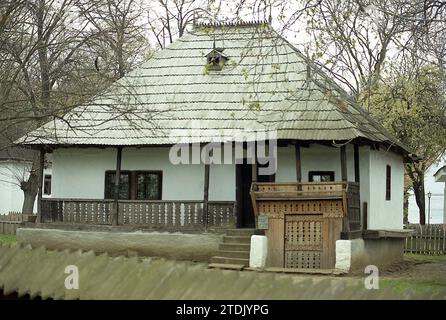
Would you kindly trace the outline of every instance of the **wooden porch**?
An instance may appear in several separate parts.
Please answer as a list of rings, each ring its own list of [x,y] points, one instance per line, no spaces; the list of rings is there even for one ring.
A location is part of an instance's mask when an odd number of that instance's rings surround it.
[[[119,200],[116,204],[115,200],[93,199],[75,199],[47,198],[41,200],[41,223],[56,223],[90,225],[110,225],[131,226],[167,230],[200,230],[226,228],[235,228],[236,220],[235,213],[236,207],[235,202],[229,201],[194,201],[128,200]],[[115,218],[118,223],[113,223]]]
[[[121,181],[121,170],[123,146],[116,146],[116,166],[112,199],[43,198],[43,171],[45,160],[45,154],[48,150],[44,147],[40,148],[39,183],[37,214],[37,223],[49,223],[53,222],[79,224],[104,225],[129,225],[178,230],[189,229],[225,228],[243,227],[255,228],[256,224],[253,219],[258,215],[254,197],[275,198],[290,201],[296,200],[303,201],[310,197],[321,200],[328,200],[334,197],[342,197],[345,209],[348,202],[350,206],[348,218],[349,222],[344,231],[357,230],[360,224],[359,209],[359,145],[354,143],[354,166],[355,182],[347,182],[347,161],[345,144],[340,147],[341,183],[333,182],[325,183],[312,182],[302,183],[301,152],[301,144],[294,140],[296,177],[297,183],[258,183],[259,178],[258,163],[238,165],[236,167],[235,201],[209,201],[209,191],[210,165],[205,163],[203,172],[204,182],[202,200],[133,200],[124,200],[119,196]],[[357,199],[354,205],[346,198]],[[250,174],[243,175],[244,170]]]

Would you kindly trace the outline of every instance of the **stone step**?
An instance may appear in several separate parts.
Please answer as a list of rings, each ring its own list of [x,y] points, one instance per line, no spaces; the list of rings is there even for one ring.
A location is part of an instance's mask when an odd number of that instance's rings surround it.
[[[217,254],[217,256],[231,258],[236,258],[249,259],[250,253],[249,251],[233,251],[223,250],[219,250]]]
[[[230,258],[218,256],[215,256],[211,258],[211,264],[225,264],[240,265],[249,266],[249,259],[237,258]]]
[[[250,236],[224,236],[223,239],[223,243],[227,243],[244,244],[250,244],[251,238]]]
[[[254,235],[255,231],[255,229],[249,228],[240,228],[238,229],[228,229],[226,233],[229,236],[250,236]]]
[[[228,243],[220,243],[219,246],[219,250],[226,251],[244,251],[249,252],[250,250],[250,244],[229,243]]]

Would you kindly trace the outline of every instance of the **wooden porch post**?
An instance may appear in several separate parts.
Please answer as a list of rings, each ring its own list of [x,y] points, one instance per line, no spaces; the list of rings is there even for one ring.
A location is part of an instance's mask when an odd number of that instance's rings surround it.
[[[42,219],[42,204],[43,184],[43,175],[44,171],[45,155],[45,151],[43,147],[40,150],[39,158],[38,179],[38,185],[37,206],[37,214],[36,221],[37,223],[41,223]]]
[[[359,160],[359,145],[355,143],[354,146],[354,164],[355,178],[355,182],[359,183],[360,181],[360,177]]]
[[[205,164],[204,169],[204,191],[203,198],[204,202],[203,207],[203,215],[205,227],[207,230],[208,224],[208,209],[209,189],[209,182],[210,170],[210,166],[209,164]]]
[[[362,228],[363,230],[367,230],[368,226],[368,206],[367,202],[364,202],[363,205],[363,211],[362,224]]]
[[[256,156],[254,161],[255,161],[251,166],[252,173],[251,176],[252,174],[251,181],[253,182],[257,182],[257,160]]]
[[[344,144],[340,149],[341,170],[341,175],[342,181],[347,181],[347,166],[346,151],[346,147]]]
[[[120,178],[121,171],[122,153],[122,146],[118,146],[120,147],[117,147],[116,168],[115,176],[114,195],[114,206],[112,218],[112,225],[117,225],[118,223],[119,207],[119,200]]]
[[[298,183],[297,187],[297,191],[302,191],[302,185],[298,184],[300,183],[302,182],[302,174],[301,157],[300,146],[296,141],[295,146],[295,157],[296,175],[296,179],[297,183]]]
[[[344,144],[340,149],[341,171],[341,177],[343,182],[347,182],[347,166],[346,151],[346,147]],[[350,226],[348,212],[348,207],[347,200],[345,192],[344,191],[343,201],[344,213],[342,231],[344,233],[349,233],[350,231]]]
[[[295,156],[296,164],[295,162],[296,168],[296,179],[298,183],[302,182],[301,160],[300,145],[297,143],[295,143]]]

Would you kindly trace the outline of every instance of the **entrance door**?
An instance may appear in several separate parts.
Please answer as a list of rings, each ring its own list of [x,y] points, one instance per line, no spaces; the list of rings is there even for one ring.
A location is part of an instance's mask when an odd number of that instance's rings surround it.
[[[323,222],[322,215],[317,214],[307,215],[291,214],[293,215],[285,215],[285,268],[321,268],[324,264],[322,260],[324,259],[323,248]]]
[[[250,191],[252,180],[252,168],[251,164],[242,163],[244,164],[237,164],[236,170],[237,204],[238,210],[237,223],[238,227],[245,228],[255,228],[255,221],[253,209],[250,195]]]

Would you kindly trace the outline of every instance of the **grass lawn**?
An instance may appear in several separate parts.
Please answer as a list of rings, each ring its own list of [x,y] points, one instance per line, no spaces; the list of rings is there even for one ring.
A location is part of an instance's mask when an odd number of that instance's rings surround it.
[[[402,292],[410,289],[419,292],[428,291],[437,292],[439,291],[446,292],[446,277],[445,275],[446,255],[432,255],[410,254],[405,254],[403,259],[414,263],[410,270],[400,275],[388,278],[384,276],[380,281],[380,284],[383,288],[388,287],[392,287],[397,291]]]
[[[438,280],[410,279],[380,279],[380,287],[385,288],[391,287],[397,292],[404,292],[407,290],[412,290],[416,292],[426,292],[424,291],[433,292],[446,292],[446,283]]]
[[[6,235],[0,234],[0,245],[5,244],[15,244],[16,242],[16,236],[14,235]]]
[[[404,258],[407,260],[413,261],[421,263],[443,262],[446,262],[446,255],[428,255],[414,254],[406,253],[405,255],[404,253]]]

